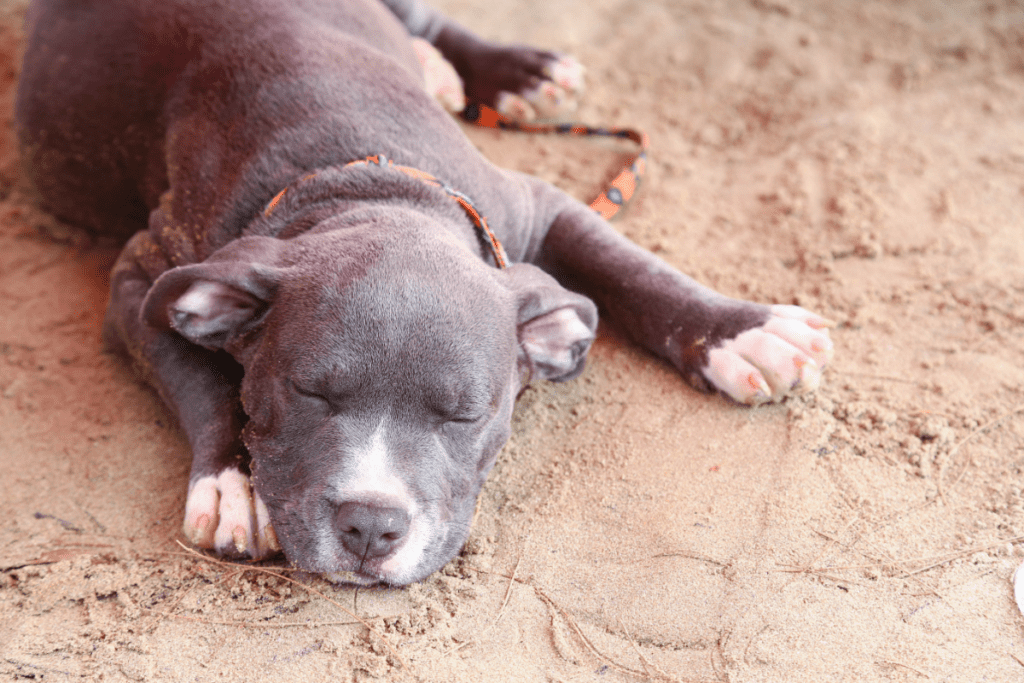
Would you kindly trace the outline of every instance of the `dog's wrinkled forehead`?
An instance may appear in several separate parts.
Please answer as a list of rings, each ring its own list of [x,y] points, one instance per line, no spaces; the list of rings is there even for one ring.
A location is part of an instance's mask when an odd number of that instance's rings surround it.
[[[372,379],[376,385],[389,379],[398,383],[464,377],[486,382],[505,379],[516,352],[514,296],[493,276],[497,271],[477,259],[465,258],[459,253],[434,249],[434,253],[383,253],[354,279],[348,272],[306,271],[282,286],[269,321],[270,342],[277,362],[314,375],[333,372]]]

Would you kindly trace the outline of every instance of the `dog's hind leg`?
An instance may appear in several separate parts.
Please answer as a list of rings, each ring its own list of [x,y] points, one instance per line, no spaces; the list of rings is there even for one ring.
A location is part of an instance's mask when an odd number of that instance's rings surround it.
[[[138,70],[137,43],[120,37],[119,27],[133,26],[123,34],[136,35],[133,13],[101,10],[102,3],[81,3],[70,0],[33,1],[26,17],[26,46],[15,106],[16,126],[24,169],[39,193],[46,209],[60,218],[100,234],[126,239],[147,225],[147,201],[155,199],[164,185],[162,135],[156,122],[160,117],[159,103],[134,85],[145,81]],[[152,187],[138,180],[154,170]]]
[[[527,121],[539,118],[558,118],[574,111],[584,86],[584,69],[576,59],[570,56],[519,45],[501,45],[484,40],[419,0],[382,0],[405,25],[412,36],[423,38],[435,46],[452,65],[462,81],[467,101],[489,105],[513,120]]]

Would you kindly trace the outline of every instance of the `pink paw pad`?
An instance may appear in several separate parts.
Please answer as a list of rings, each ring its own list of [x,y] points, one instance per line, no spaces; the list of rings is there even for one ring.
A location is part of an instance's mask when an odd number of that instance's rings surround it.
[[[199,548],[212,549],[221,555],[246,556],[256,559],[266,557],[280,550],[266,507],[260,497],[252,491],[248,477],[236,469],[226,469],[216,476],[210,475],[195,480],[190,486],[186,504],[183,532],[187,539]]]
[[[545,68],[545,73],[552,82],[567,92],[577,96],[583,92],[585,70],[581,63],[573,57],[565,56]]]
[[[779,401],[786,397],[814,390],[819,386],[822,372],[833,355],[833,344],[828,333],[831,322],[799,307],[778,305],[771,308],[772,317],[760,327],[747,330],[710,351],[703,374],[715,387],[738,402],[750,405]]]
[[[453,67],[432,44],[421,38],[413,37],[411,43],[423,70],[425,90],[448,111],[454,113],[460,112],[465,108],[466,102],[462,81]]]
[[[584,86],[584,67],[572,56],[564,56],[544,67],[543,71],[546,78],[532,88],[519,93],[502,92],[497,95],[496,108],[501,114],[516,121],[525,122],[541,119],[550,119],[562,117],[575,111]]]

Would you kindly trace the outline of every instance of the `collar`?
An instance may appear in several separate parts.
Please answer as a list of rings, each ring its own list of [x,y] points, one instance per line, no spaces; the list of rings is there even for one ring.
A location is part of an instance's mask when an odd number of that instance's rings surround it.
[[[487,245],[498,269],[506,269],[508,262],[507,256],[503,247],[484,218],[466,195],[452,188],[429,173],[411,167],[398,165],[381,154],[348,163],[343,168],[359,166],[376,166],[400,172],[442,190],[459,204],[473,223],[481,240]],[[317,173],[310,173],[282,190],[270,200],[263,212],[263,216],[270,216],[287,191],[294,185],[315,177]]]

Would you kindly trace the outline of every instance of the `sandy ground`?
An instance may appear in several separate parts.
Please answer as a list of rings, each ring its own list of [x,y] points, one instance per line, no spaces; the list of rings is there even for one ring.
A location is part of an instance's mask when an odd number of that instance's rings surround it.
[[[1013,604],[1009,579],[1024,552],[1024,11],[1020,2],[765,0],[445,0],[441,6],[486,36],[572,51],[589,67],[589,92],[578,118],[588,122],[644,127],[652,138],[651,172],[640,201],[618,223],[619,229],[689,273],[731,295],[806,306],[836,319],[837,356],[818,394],[753,411],[693,392],[669,369],[603,329],[584,377],[570,384],[533,387],[519,401],[515,433],[489,480],[469,545],[443,572],[411,588],[352,591],[270,565],[256,569],[191,556],[178,544],[189,462],[185,442],[155,398],[99,347],[99,329],[115,246],[99,244],[42,214],[22,185],[10,125],[24,3],[0,4],[0,501],[0,675],[12,680],[331,681],[983,681],[1024,680],[1024,620]],[[473,130],[472,139],[496,162],[534,172],[589,200],[619,159],[600,144]]]

